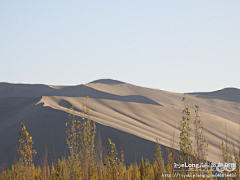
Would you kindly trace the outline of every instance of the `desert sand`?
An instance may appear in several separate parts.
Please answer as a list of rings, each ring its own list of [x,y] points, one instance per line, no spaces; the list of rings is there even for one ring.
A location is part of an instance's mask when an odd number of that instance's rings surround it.
[[[20,122],[24,123],[35,141],[35,148],[38,152],[36,160],[39,164],[47,148],[49,160],[54,161],[58,158],[68,153],[65,143],[66,129],[64,125],[67,120],[68,110],[73,103],[76,109],[70,113],[80,116],[83,101],[81,97],[90,96],[89,103],[92,118],[97,124],[97,129],[101,136],[104,145],[107,146],[107,138],[111,138],[116,144],[118,148],[122,147],[125,152],[126,162],[139,161],[140,157],[153,158],[156,138],[160,139],[160,143],[165,147],[172,147],[178,150],[179,122],[181,119],[181,113],[184,107],[182,102],[183,94],[169,92],[161,90],[141,87],[118,81],[107,79],[95,81],[84,85],[72,86],[56,86],[38,85],[18,84],[0,83],[0,163],[11,163],[16,153],[14,147],[17,143],[17,133],[20,129]],[[226,135],[232,146],[238,147],[239,143],[240,105],[240,89],[234,88],[227,88],[213,92],[197,93],[186,93],[192,113],[191,118],[192,122],[195,116],[194,111],[194,105],[200,106],[201,119],[205,128],[204,134],[208,144],[208,155],[207,159],[212,162],[220,162],[219,158],[221,141],[226,139]],[[194,141],[194,129],[192,135]]]

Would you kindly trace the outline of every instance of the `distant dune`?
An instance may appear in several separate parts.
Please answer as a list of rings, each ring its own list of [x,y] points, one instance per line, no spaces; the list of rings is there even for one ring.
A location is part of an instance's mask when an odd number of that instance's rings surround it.
[[[217,91],[212,92],[198,93],[190,93],[196,95],[197,97],[209,99],[218,99],[227,101],[231,101],[240,103],[240,89],[234,88],[224,88],[226,89],[222,89]]]
[[[0,83],[0,163],[10,163],[14,161],[15,150],[14,148],[17,144],[18,132],[20,129],[20,122],[24,123],[35,141],[35,147],[38,152],[35,162],[40,163],[46,149],[48,150],[49,160],[53,161],[67,153],[67,148],[65,144],[66,129],[64,125],[67,120],[68,113],[67,111],[71,104],[75,104],[76,110],[72,113],[79,116],[83,101],[81,97],[90,96],[89,102],[92,118],[97,124],[97,129],[101,136],[105,146],[107,146],[107,138],[111,138],[116,144],[118,148],[122,147],[125,152],[125,156],[127,163],[137,161],[143,156],[147,158],[153,158],[156,138],[160,138],[160,143],[164,146],[172,146],[174,137],[174,148],[178,150],[179,123],[183,106],[181,101],[183,94],[141,87],[119,81],[108,79],[94,81],[85,85],[71,86],[57,86],[17,84]],[[232,88],[226,88],[218,91],[202,93],[190,93],[186,95],[190,102],[191,108],[196,104],[200,106],[201,116],[205,130],[205,136],[208,143],[209,143],[208,160],[214,162],[219,162],[219,149],[222,139],[226,138],[226,132],[233,145],[237,146],[239,141],[240,107],[240,89]],[[191,113],[194,115],[194,108]],[[194,138],[194,130],[192,136]]]

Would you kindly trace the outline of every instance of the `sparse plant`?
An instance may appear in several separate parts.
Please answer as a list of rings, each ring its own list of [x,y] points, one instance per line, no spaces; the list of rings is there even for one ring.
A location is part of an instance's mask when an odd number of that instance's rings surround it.
[[[118,179],[119,172],[118,171],[119,160],[117,155],[118,155],[117,149],[115,143],[110,140],[112,139],[108,139],[109,144],[109,148],[108,155],[106,159],[107,175],[107,179],[116,180]]]
[[[155,157],[158,170],[156,174],[158,174],[155,176],[160,177],[161,175],[161,174],[166,172],[165,167],[164,158],[162,156],[162,151],[161,146],[159,142],[159,139],[157,139],[157,143],[156,148]]]
[[[69,111],[69,117],[68,115],[69,120],[66,124],[67,129],[66,134],[67,132],[66,143],[69,149],[70,154],[68,157],[68,164],[70,171],[71,175],[71,179],[76,179],[81,177],[80,156],[79,152],[80,150],[79,137],[79,133],[78,133],[81,122],[75,118],[77,117],[71,112],[74,111],[74,106],[72,106]]]
[[[204,130],[203,124],[201,120],[199,110],[199,106],[197,105],[195,105],[195,114],[196,114],[194,122],[195,133],[195,137],[196,147],[195,154],[194,154],[196,161],[196,163],[205,163],[206,161],[207,156],[207,152],[208,144],[207,144],[203,134],[203,130]]]
[[[88,96],[83,102],[81,118],[82,118],[82,121],[76,118],[74,114],[74,107],[73,105],[70,109],[69,120],[66,124],[67,128],[68,128],[67,133],[66,142],[68,146],[70,152],[69,161],[69,165],[71,173],[71,177],[74,179],[78,179],[82,176],[84,180],[91,179],[96,179],[96,173],[97,171],[95,157],[95,139],[96,129],[95,122],[91,122],[90,109],[88,103]]]
[[[184,109],[182,112],[182,118],[180,122],[180,128],[179,126],[180,132],[180,139],[179,143],[180,153],[180,158],[179,160],[182,164],[184,162],[188,163],[191,163],[192,161],[192,156],[191,158],[192,152],[192,142],[190,133],[191,133],[190,118],[191,112],[190,114],[190,109],[188,105],[189,101],[187,100],[185,96],[184,96],[182,100],[182,101],[184,104]]]
[[[33,162],[33,158],[37,153],[37,151],[33,149],[33,147],[34,143],[32,138],[28,132],[25,125],[22,122],[21,125],[21,132],[20,130],[18,134],[19,136],[18,141],[18,145],[16,148],[17,151],[20,156],[18,164],[20,172],[19,173],[19,178],[22,179],[29,179],[31,178],[31,174],[32,168],[34,168]]]

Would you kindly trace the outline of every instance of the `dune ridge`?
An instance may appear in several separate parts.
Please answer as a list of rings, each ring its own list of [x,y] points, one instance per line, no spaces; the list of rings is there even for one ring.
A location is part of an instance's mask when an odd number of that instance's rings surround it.
[[[176,149],[178,149],[178,145],[177,143],[180,131],[178,130],[179,122],[181,115],[181,110],[167,107],[163,107],[155,105],[151,105],[129,102],[121,102],[112,100],[94,99],[90,99],[89,101],[92,119],[98,123],[132,134],[153,142],[156,142],[156,138],[160,138],[160,143],[168,147],[171,143],[173,132],[175,129],[176,141]],[[233,132],[238,132],[238,124],[221,117],[207,113],[202,112],[201,115],[205,130],[205,136],[208,141],[209,145],[209,155],[208,160],[214,162],[219,162],[219,145],[221,144],[221,140],[225,138],[225,126]],[[50,107],[59,110],[67,112],[68,108],[67,108],[58,104],[62,99],[70,103],[70,104],[74,104],[76,108],[81,109],[82,105],[82,98],[58,97],[43,97],[39,103],[43,103],[43,106]],[[232,143],[237,147],[238,139],[238,133],[229,135],[232,139]],[[73,114],[80,116],[80,111],[74,111]],[[192,137],[194,137],[194,130],[192,133]],[[192,115],[192,121],[194,118]],[[138,118],[138,121],[134,120]]]
[[[142,156],[150,159],[153,157],[156,138],[160,138],[160,143],[164,146],[172,146],[173,134],[175,143],[174,148],[178,150],[179,122],[181,118],[181,113],[184,107],[181,101],[183,94],[179,93],[174,93],[161,90],[142,87],[123,82],[110,79],[103,79],[94,81],[84,85],[70,86],[60,86],[40,85],[18,84],[0,83],[0,138],[2,146],[0,148],[0,163],[9,162],[11,158],[13,159],[15,153],[14,148],[17,143],[17,133],[20,128],[20,121],[25,123],[36,142],[35,144],[39,152],[36,157],[39,163],[44,153],[44,147],[48,146],[50,156],[55,156],[53,152],[53,146],[59,150],[56,152],[56,157],[60,157],[67,153],[67,148],[65,144],[65,129],[64,125],[67,120],[68,110],[74,103],[75,109],[74,114],[79,116],[81,112],[83,97],[90,96],[89,103],[92,118],[97,124],[97,128],[103,137],[103,141],[107,147],[107,138],[112,138],[120,149],[122,146],[126,153],[126,162],[134,161],[134,157],[138,159]],[[186,96],[190,102],[190,107],[192,110],[192,122],[194,119],[194,105],[199,105],[201,117],[204,125],[206,138],[209,145],[208,160],[214,162],[219,162],[219,148],[222,140],[228,135],[232,145],[237,146],[239,141],[240,107],[239,94],[240,90],[236,88],[228,88],[217,91],[202,93],[187,93]]]

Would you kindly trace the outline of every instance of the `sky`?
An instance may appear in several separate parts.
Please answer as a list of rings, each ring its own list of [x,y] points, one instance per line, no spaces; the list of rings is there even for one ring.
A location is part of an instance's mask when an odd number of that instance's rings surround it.
[[[84,84],[94,80],[108,78],[118,80],[140,86],[165,90],[179,93],[212,91],[228,87],[240,88],[240,0],[235,0],[200,0],[154,0],[148,1],[144,0],[129,0],[89,1],[73,0],[65,1],[43,0],[39,1],[27,0],[18,1],[14,0],[0,0],[0,82],[60,85],[69,85]]]

